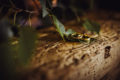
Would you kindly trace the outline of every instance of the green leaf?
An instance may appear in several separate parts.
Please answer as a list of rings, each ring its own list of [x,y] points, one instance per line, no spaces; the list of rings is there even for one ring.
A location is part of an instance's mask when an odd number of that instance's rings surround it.
[[[64,37],[65,31],[64,25],[53,15],[52,16],[54,25],[55,25],[57,30],[64,41],[65,41]]]
[[[42,8],[42,14],[43,18],[47,16],[49,13],[47,10],[46,5],[46,0],[39,0],[41,4]]]
[[[83,23],[83,25],[86,29],[90,31],[95,32],[98,34],[99,34],[100,29],[100,25],[98,23],[87,20]]]
[[[72,34],[77,32],[73,31],[75,30],[69,29],[65,32],[65,36],[67,37]]]
[[[19,46],[18,50],[19,54],[18,52],[18,58],[21,62],[23,64],[29,63],[28,62],[30,58],[33,53],[35,46],[35,42],[37,38],[36,33],[34,29],[35,28],[25,26],[23,27],[21,27],[20,30],[20,35],[19,42],[18,46]]]

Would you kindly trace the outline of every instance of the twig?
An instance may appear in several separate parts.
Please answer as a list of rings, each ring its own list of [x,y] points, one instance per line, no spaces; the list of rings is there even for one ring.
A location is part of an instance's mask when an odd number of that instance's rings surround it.
[[[14,26],[16,24],[16,20],[17,12],[15,12],[14,17]]]
[[[7,5],[3,5],[3,7],[7,7],[13,9],[16,13],[16,11],[19,12],[24,12],[32,14],[38,14],[38,12],[34,10],[32,11],[19,8],[15,7],[12,7]],[[2,5],[1,3],[0,5]]]

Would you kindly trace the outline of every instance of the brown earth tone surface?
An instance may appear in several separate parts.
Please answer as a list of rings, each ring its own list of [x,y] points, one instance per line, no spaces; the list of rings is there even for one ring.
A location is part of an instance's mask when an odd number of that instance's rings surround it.
[[[87,15],[87,17],[96,21],[101,24],[101,29],[100,34],[96,41],[93,42],[89,44],[88,43],[70,42],[63,42],[60,37],[58,33],[56,32],[54,27],[44,28],[46,29],[41,29],[39,32],[39,38],[38,45],[36,49],[36,53],[33,57],[31,61],[31,67],[29,70],[25,71],[24,78],[26,80],[120,80],[118,76],[119,76],[120,72],[120,21],[120,17],[118,13],[114,13],[104,14],[104,12],[97,12],[93,13],[89,13],[89,15]],[[71,28],[80,33],[84,32],[80,26],[76,25],[72,25],[72,26],[68,24],[67,23],[65,27],[67,28]],[[74,20],[73,23],[75,24]]]

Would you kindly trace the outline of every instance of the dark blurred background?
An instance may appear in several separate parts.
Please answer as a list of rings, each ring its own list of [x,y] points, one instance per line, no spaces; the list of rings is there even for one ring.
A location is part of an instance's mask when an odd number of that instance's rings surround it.
[[[75,17],[74,13],[76,10],[78,14],[81,14],[81,12],[90,10],[94,10],[95,12],[95,10],[100,11],[102,10],[107,11],[120,12],[120,0],[51,0],[47,0],[47,6],[49,5],[48,1],[51,3],[52,3],[52,8],[53,6],[52,10],[55,15],[60,19],[64,17],[66,19],[67,17],[67,20],[70,20],[74,18]],[[2,7],[3,5],[8,6],[5,8],[3,9],[5,10],[0,11],[3,13],[0,17],[0,19],[2,15],[2,18],[8,11],[8,7],[10,6],[12,5],[11,2],[14,3],[14,4],[17,8],[31,10],[37,10],[39,8],[40,10],[41,6],[39,2],[39,0],[0,0],[0,6]],[[23,17],[25,14],[28,15],[27,13],[22,13],[24,14]],[[69,16],[70,14],[71,16],[71,17]],[[34,3],[35,1],[35,5]],[[37,3],[37,7],[36,5]],[[20,12],[19,14],[21,14]]]
[[[77,11],[79,15],[82,11],[87,10],[91,10],[92,7],[92,10],[96,10],[98,11],[102,10],[107,11],[111,11],[120,12],[120,0],[47,0],[47,7],[49,4],[48,2],[52,3],[53,6],[51,7],[53,7],[52,10],[55,15],[60,19],[64,17],[68,16],[68,14],[72,16],[71,17],[70,19],[70,16],[66,18],[68,18],[67,20],[73,19],[72,17],[76,17],[72,14],[74,14],[73,10],[74,8],[74,11]],[[41,6],[39,2],[39,0],[0,0],[0,7],[5,6],[7,6],[6,8],[4,7],[4,10],[0,11],[4,14],[1,15],[2,17],[7,13],[9,8],[7,7],[12,6],[14,6],[11,4],[15,3],[14,4],[17,8],[31,10],[37,10],[38,8],[40,9],[41,7],[39,6]],[[27,15],[29,14],[23,13],[25,16],[25,14]],[[37,7],[36,5],[37,3]]]
[[[93,0],[95,3],[94,4],[97,8],[101,9],[112,10],[116,11],[120,11],[120,0]],[[89,5],[92,0],[58,0],[56,1],[59,2],[63,4],[63,5],[67,7],[71,5],[72,3],[73,2],[74,2],[76,6],[84,9],[88,9],[89,7]],[[16,5],[17,7],[21,8],[25,8],[26,4],[25,2],[28,1],[29,2],[33,0],[12,0]],[[7,4],[9,4],[10,0],[0,0],[0,5]],[[51,1],[53,0],[48,0]]]

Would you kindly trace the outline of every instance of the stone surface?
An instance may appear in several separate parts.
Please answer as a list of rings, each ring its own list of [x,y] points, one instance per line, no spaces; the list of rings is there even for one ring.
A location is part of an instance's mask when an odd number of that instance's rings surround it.
[[[48,29],[43,29],[39,31],[39,39],[38,46],[36,50],[36,53],[31,62],[32,69],[30,69],[28,73],[27,72],[24,78],[26,79],[24,80],[115,80],[119,79],[115,77],[119,73],[120,69],[120,45],[120,25],[119,21],[107,20],[96,20],[100,23],[101,27],[100,35],[97,40],[89,44],[88,43],[68,42],[63,42],[57,32],[56,32],[54,27],[46,28]],[[81,30],[82,29],[78,26],[71,26],[75,31],[80,32]],[[115,75],[110,74],[113,72]]]

